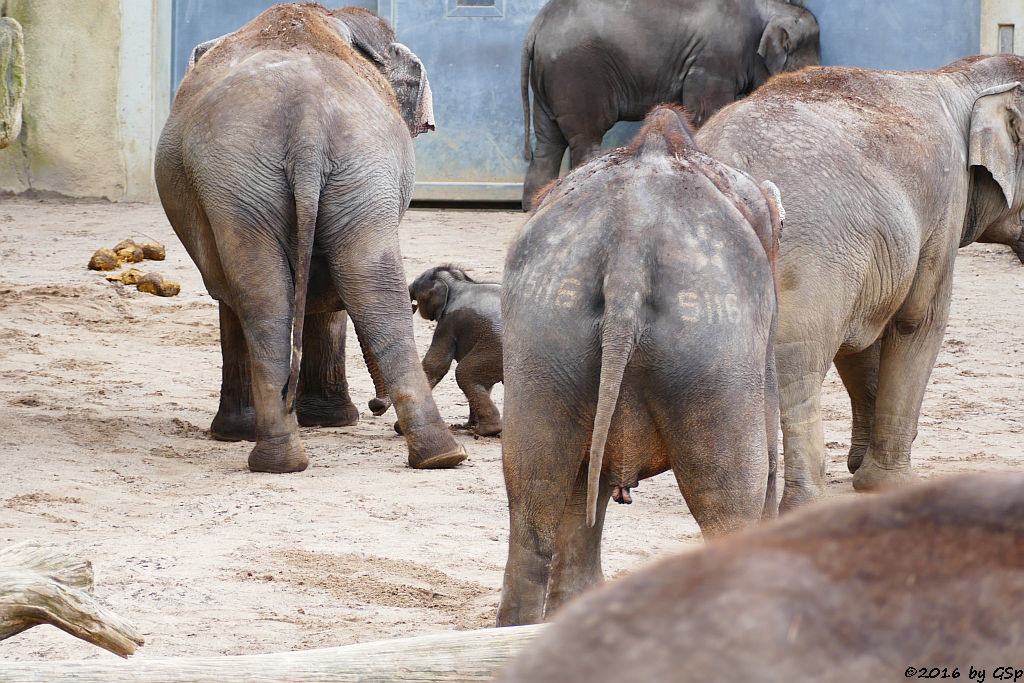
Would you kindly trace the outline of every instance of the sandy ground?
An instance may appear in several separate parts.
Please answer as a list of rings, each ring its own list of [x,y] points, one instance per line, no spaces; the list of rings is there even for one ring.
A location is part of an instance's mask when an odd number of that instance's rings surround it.
[[[159,206],[7,198],[0,208],[0,546],[31,539],[56,542],[94,562],[97,597],[140,629],[147,641],[136,657],[256,653],[339,645],[370,640],[492,625],[506,556],[507,514],[498,440],[458,435],[471,458],[454,471],[418,471],[407,468],[405,442],[392,431],[393,413],[374,418],[365,408],[373,389],[354,342],[347,350],[353,399],[364,412],[358,427],[301,430],[312,464],[303,474],[257,475],[245,469],[249,444],[213,442],[207,429],[217,406],[220,358],[216,303],[204,292],[199,275],[170,229]],[[913,458],[922,478],[969,470],[1022,469],[1018,444],[1024,425],[1020,406],[1024,343],[1020,329],[1024,299],[1024,270],[1008,249],[976,244],[959,253],[950,326],[926,396]],[[407,278],[435,264],[454,260],[471,267],[478,279],[500,279],[505,248],[524,218],[513,211],[410,210],[401,228]],[[670,473],[641,483],[632,506],[611,506],[603,546],[605,574],[612,577],[701,542]],[[168,260],[145,265],[182,285],[181,295],[166,300],[138,292],[84,268],[94,250],[129,237],[166,243]],[[0,643],[0,660],[114,657],[49,626],[41,626]],[[853,495],[844,461],[849,442],[849,402],[833,370],[826,384],[825,409],[831,495]],[[468,409],[451,373],[434,392],[441,414],[449,423],[464,422]],[[416,334],[421,354],[430,342],[431,326],[417,317]]]

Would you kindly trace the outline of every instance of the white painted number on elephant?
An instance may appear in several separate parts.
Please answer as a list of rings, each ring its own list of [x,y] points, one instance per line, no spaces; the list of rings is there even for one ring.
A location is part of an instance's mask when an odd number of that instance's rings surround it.
[[[686,323],[700,323],[715,324],[726,323],[735,324],[739,322],[741,317],[741,311],[737,295],[733,293],[683,291],[678,294],[678,303],[680,310],[680,318]]]

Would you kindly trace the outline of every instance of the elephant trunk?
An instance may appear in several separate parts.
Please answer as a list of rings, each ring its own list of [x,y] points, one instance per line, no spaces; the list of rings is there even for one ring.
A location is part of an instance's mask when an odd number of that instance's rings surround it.
[[[375,394],[375,398],[368,402],[368,406],[373,414],[379,416],[386,412],[391,407],[391,402],[378,366],[369,349],[363,334],[357,326],[356,333],[364,361],[370,373],[374,386]]]

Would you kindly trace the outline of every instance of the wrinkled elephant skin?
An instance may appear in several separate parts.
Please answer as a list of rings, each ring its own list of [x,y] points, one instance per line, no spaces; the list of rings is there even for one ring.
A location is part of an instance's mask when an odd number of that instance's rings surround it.
[[[521,88],[524,114],[525,158],[531,162],[524,181],[523,208],[528,211],[535,193],[557,176],[567,146],[572,169],[599,155],[604,134],[619,120],[640,121],[654,105],[666,102],[684,105],[699,127],[714,111],[754,90],[773,74],[820,63],[819,32],[815,17],[807,10],[780,0],[550,0],[535,17],[524,40],[521,59]],[[534,96],[533,121],[537,144],[530,150],[530,86]]]
[[[966,58],[933,72],[891,72],[839,67],[818,67],[778,76],[746,99],[721,110],[698,132],[698,141],[708,154],[779,186],[787,217],[779,252],[778,274],[780,318],[776,350],[784,441],[785,487],[780,508],[788,509],[822,497],[826,485],[821,406],[821,384],[833,361],[852,399],[853,428],[848,463],[856,490],[873,490],[905,484],[913,479],[910,456],[926,385],[942,341],[950,303],[956,249],[983,236],[1019,236],[1024,198],[1024,144],[1018,131],[1024,130],[1024,58],[1008,55]]]
[[[255,439],[248,466],[254,471],[287,472],[303,470],[309,462],[297,435],[297,424],[346,425],[358,420],[343,372],[346,313],[352,320],[379,391],[394,397],[413,467],[447,467],[466,458],[442,422],[416,354],[396,228],[411,198],[415,169],[411,135],[434,126],[424,66],[383,21],[364,9],[348,8],[333,12],[311,4],[273,7],[236,32],[196,46],[158,145],[155,171],[158,190],[168,219],[202,274],[209,293],[220,302],[223,377],[220,408],[210,430],[221,439]]]
[[[510,513],[509,552],[497,622],[502,626],[542,621],[573,595],[601,579],[600,539],[608,499],[627,504],[638,481],[671,468],[689,508],[705,535],[718,535],[774,515],[777,405],[772,352],[776,309],[773,270],[780,215],[772,197],[749,178],[698,151],[685,114],[673,107],[654,108],[631,145],[590,162],[551,187],[511,246],[506,261],[502,295],[505,401],[503,463]]]
[[[628,679],[703,683],[707,681],[893,681],[931,677],[981,681],[974,671],[988,671],[989,680],[1011,680],[1024,652],[1024,474],[969,474],[871,498],[838,499],[658,563],[610,583],[570,604],[535,641],[504,669],[500,682],[617,683],[628,672]],[[997,679],[991,673],[1005,670],[1006,675]]]

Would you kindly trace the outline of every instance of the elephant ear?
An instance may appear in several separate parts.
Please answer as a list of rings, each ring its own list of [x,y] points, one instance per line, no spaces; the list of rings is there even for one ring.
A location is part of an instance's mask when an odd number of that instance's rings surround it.
[[[218,37],[201,43],[195,46],[191,52],[186,70],[186,74],[193,69],[196,64],[207,52],[215,47],[225,40],[230,34],[225,34]]]
[[[428,288],[417,291],[415,297],[417,304],[418,311],[423,318],[429,320],[438,320],[442,314],[447,303],[449,295],[449,288],[446,282],[441,279],[434,279],[432,285]]]
[[[794,22],[792,18],[785,16],[777,15],[770,18],[762,34],[757,53],[763,59],[768,70],[773,75],[782,71],[793,48],[790,32],[794,27]]]
[[[393,42],[388,45],[386,50],[384,74],[393,89],[401,114],[413,136],[434,129],[432,94],[424,65],[409,48],[401,43]]]
[[[1001,190],[1008,209],[1013,206],[1016,198],[1018,166],[1024,122],[1020,108],[1021,85],[1018,81],[993,87],[981,93],[974,103],[970,123],[968,163],[969,168],[979,166],[987,169]]]

